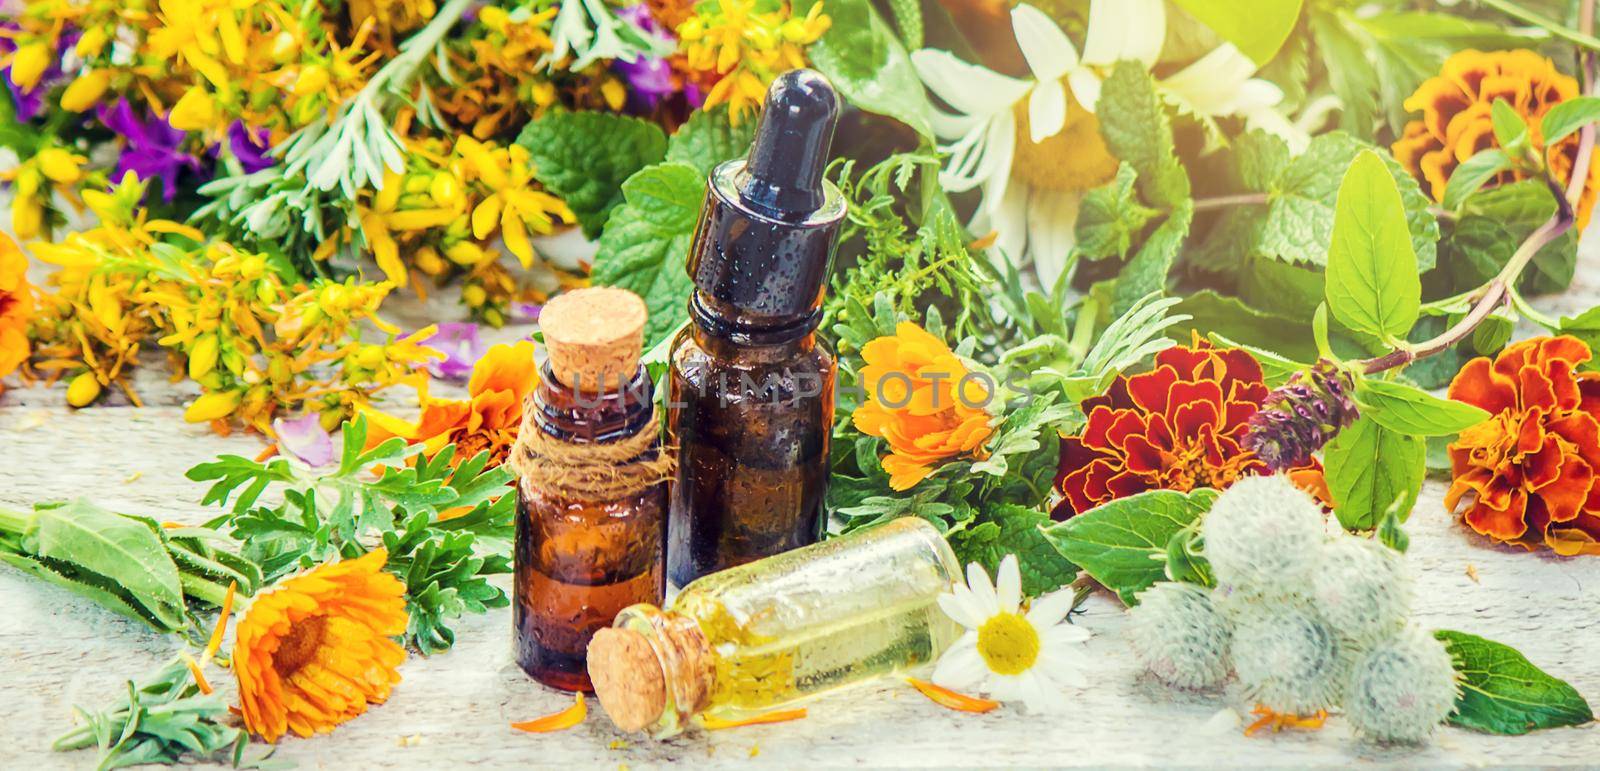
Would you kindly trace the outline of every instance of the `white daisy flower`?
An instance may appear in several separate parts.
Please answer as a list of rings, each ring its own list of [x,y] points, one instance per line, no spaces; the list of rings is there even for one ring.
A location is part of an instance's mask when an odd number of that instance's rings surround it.
[[[934,684],[959,692],[980,692],[1000,701],[1021,701],[1033,712],[1059,711],[1069,704],[1064,690],[1086,688],[1083,654],[1072,644],[1085,642],[1090,636],[1087,631],[1064,622],[1073,605],[1073,591],[1063,590],[1037,598],[1024,612],[1022,605],[1021,580],[1017,557],[1008,554],[1000,564],[997,584],[976,562],[968,566],[966,586],[956,584],[950,593],[938,597],[941,610],[968,630],[941,657],[932,676]]]
[[[981,188],[983,197],[970,226],[978,232],[996,231],[998,252],[1019,266],[1032,265],[1042,288],[1053,288],[1075,243],[1075,223],[1083,193],[1112,180],[1118,165],[1103,143],[1096,114],[1103,78],[1118,60],[1135,60],[1150,68],[1158,60],[1166,33],[1165,0],[1092,0],[1082,55],[1056,23],[1032,5],[1020,4],[1011,13],[1013,30],[1032,77],[1016,79],[961,60],[946,50],[922,49],[912,53],[913,64],[926,87],[953,111],[935,111],[933,126],[946,159],[939,181],[952,193]],[[1199,116],[1243,115],[1248,123],[1274,132],[1292,127],[1269,109],[1283,98],[1275,85],[1252,78],[1256,66],[1228,44],[1159,84],[1163,95]]]

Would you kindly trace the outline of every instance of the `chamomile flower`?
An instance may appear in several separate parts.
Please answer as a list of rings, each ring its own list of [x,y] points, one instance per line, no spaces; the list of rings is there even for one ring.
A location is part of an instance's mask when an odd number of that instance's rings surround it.
[[[980,564],[969,564],[966,585],[956,584],[951,593],[940,596],[938,602],[945,613],[967,630],[940,659],[932,676],[935,684],[958,691],[982,692],[1000,701],[1020,700],[1033,712],[1058,711],[1066,705],[1065,689],[1086,687],[1082,653],[1070,646],[1088,640],[1089,632],[1064,622],[1073,605],[1073,592],[1065,590],[1039,597],[1025,609],[1022,604],[1021,579],[1017,557],[1009,555],[1002,559],[995,584]]]
[[[1013,30],[1032,77],[1016,79],[961,60],[948,51],[924,49],[912,53],[912,61],[926,88],[952,110],[933,115],[933,127],[947,158],[939,180],[951,193],[981,188],[982,200],[971,225],[976,232],[995,231],[999,253],[1018,265],[1032,264],[1042,287],[1053,287],[1075,243],[1075,222],[1084,192],[1111,181],[1119,165],[1102,140],[1097,115],[1102,80],[1118,60],[1133,60],[1150,69],[1159,59],[1166,31],[1165,0],[1092,0],[1082,54],[1049,15],[1025,3],[1011,10]],[[1283,93],[1266,81],[1252,78],[1256,65],[1226,44],[1157,85],[1162,97],[1199,118],[1243,115],[1250,124],[1274,132],[1295,130],[1285,120],[1272,121],[1269,108],[1280,101]]]

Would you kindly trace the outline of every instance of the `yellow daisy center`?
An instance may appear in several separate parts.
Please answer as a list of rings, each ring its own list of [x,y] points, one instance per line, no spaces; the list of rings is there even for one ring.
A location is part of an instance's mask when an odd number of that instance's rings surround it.
[[[1011,173],[1013,178],[1034,188],[1061,191],[1085,190],[1100,186],[1112,180],[1118,167],[1118,161],[1108,150],[1100,133],[1097,117],[1082,107],[1068,89],[1067,116],[1062,130],[1037,144],[1031,140],[1027,99],[1019,101],[1014,108],[1016,116],[1016,141]]]
[[[1013,613],[999,613],[989,619],[978,629],[977,650],[991,671],[1005,675],[1017,675],[1027,671],[1034,665],[1040,651],[1040,638],[1034,626],[1020,615]]]

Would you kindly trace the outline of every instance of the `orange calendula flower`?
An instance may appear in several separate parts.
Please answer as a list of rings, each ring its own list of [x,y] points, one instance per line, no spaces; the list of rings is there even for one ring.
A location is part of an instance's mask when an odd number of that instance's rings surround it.
[[[1563,555],[1600,554],[1600,405],[1600,373],[1576,371],[1592,357],[1588,345],[1572,336],[1533,338],[1507,347],[1494,359],[1474,358],[1456,375],[1447,392],[1450,398],[1483,408],[1494,417],[1465,431],[1449,446],[1454,480],[1444,502],[1454,511],[1467,499],[1462,519],[1478,533],[1531,549],[1544,545]]]
[[[408,622],[402,582],[382,570],[388,554],[381,548],[355,559],[326,564],[279,583],[274,589],[257,596],[238,625],[232,661],[239,688],[241,714],[247,730],[272,743],[289,731],[303,738],[326,732],[366,711],[369,704],[382,703],[400,680],[397,668],[407,654],[391,637],[404,633]]]
[[[1396,158],[1422,182],[1434,199],[1442,201],[1449,178],[1457,166],[1481,150],[1497,146],[1493,132],[1491,110],[1496,99],[1504,99],[1528,124],[1533,149],[1542,153],[1554,176],[1566,183],[1575,162],[1579,138],[1576,133],[1547,148],[1540,133],[1540,120],[1554,105],[1579,95],[1577,80],[1558,71],[1550,59],[1528,50],[1485,52],[1464,49],[1447,59],[1438,75],[1423,82],[1403,104],[1408,111],[1422,111],[1422,119],[1411,121],[1391,148]],[[1590,164],[1589,178],[1579,204],[1578,221],[1580,230],[1586,225],[1600,187],[1600,164]],[[1523,175],[1507,170],[1495,182],[1512,182]]]
[[[890,474],[890,486],[896,490],[908,490],[933,473],[936,465],[963,454],[982,456],[982,446],[993,431],[993,417],[983,408],[991,398],[988,379],[972,377],[966,366],[943,341],[911,322],[900,322],[894,335],[873,339],[861,349],[865,364],[859,376],[868,398],[851,414],[855,426],[861,433],[886,439],[891,452],[881,459],[883,469]]]
[[[27,334],[27,325],[33,314],[34,302],[31,289],[26,278],[28,261],[13,240],[0,233],[0,377],[4,377],[17,369],[27,358],[30,348]]]
[[[398,435],[413,444],[424,444],[430,456],[450,443],[458,446],[454,462],[466,460],[485,450],[491,452],[491,464],[497,465],[504,461],[517,437],[522,419],[522,403],[539,381],[533,341],[494,346],[475,365],[468,386],[469,400],[425,399],[419,422],[412,424],[369,408],[364,409],[372,423],[367,444],[373,446]]]

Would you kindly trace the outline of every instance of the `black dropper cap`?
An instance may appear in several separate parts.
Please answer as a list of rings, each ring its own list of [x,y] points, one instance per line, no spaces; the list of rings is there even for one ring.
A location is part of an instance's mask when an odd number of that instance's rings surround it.
[[[832,255],[845,212],[844,198],[833,184],[822,178],[841,105],[833,88],[821,74],[806,68],[786,72],[772,82],[748,158],[724,163],[709,174],[706,199],[691,250],[688,271],[701,295],[695,299],[696,317],[716,316],[715,322],[755,332],[815,324]]]

